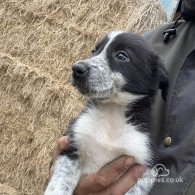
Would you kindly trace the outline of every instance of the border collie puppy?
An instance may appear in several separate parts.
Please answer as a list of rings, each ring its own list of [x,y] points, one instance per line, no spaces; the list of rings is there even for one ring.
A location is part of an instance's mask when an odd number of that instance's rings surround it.
[[[70,140],[70,150],[66,153],[59,156],[54,165],[54,171],[44,195],[72,195],[75,188],[79,180],[82,175],[95,173],[106,164],[120,156],[125,155],[134,156],[137,163],[146,164],[148,168],[142,177],[134,187],[129,190],[126,194],[131,195],[144,195],[148,194],[152,186],[151,180],[156,176],[151,174],[151,169],[154,164],[156,146],[153,139],[151,127],[151,116],[154,99],[159,87],[167,83],[167,75],[158,57],[151,49],[145,40],[140,36],[126,32],[119,31],[109,33],[97,44],[90,57],[80,61],[73,65],[72,70],[72,83],[78,89],[80,93],[87,97],[88,101],[84,110],[74,121],[68,128],[68,133]]]

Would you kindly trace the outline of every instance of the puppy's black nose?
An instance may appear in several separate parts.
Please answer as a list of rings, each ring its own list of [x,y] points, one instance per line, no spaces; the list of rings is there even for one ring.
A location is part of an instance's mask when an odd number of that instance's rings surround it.
[[[76,63],[78,64],[75,64],[72,66],[73,76],[77,78],[82,78],[87,76],[89,69],[87,66],[87,65],[80,63]]]

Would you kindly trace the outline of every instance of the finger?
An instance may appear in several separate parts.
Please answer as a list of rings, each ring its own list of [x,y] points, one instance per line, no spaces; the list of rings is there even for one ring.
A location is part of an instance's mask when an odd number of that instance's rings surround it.
[[[57,141],[57,145],[55,151],[54,149],[53,159],[55,160],[60,154],[61,153],[67,150],[68,150],[69,144],[68,136],[64,136],[60,137]]]
[[[97,180],[99,180],[103,183],[107,185],[109,185],[114,182],[117,178],[135,164],[135,160],[134,157],[123,156],[118,158],[101,168],[100,171],[97,172]],[[106,181],[106,182],[104,181],[105,179]]]
[[[108,188],[109,192],[114,192],[114,194],[121,194],[121,195],[126,193],[127,192],[137,183],[138,179],[142,176],[146,169],[146,166],[140,165],[135,165],[131,168],[123,175],[114,183]]]
[[[50,178],[53,173],[53,164],[57,158],[60,154],[61,153],[64,151],[68,150],[69,144],[68,136],[64,136],[60,138],[57,140],[57,145],[54,151],[52,159],[50,163],[50,168],[49,168],[50,170],[50,174],[49,176]]]
[[[76,188],[75,193],[75,195],[77,191],[83,191],[83,192],[87,190],[87,192],[94,192],[101,191],[108,187],[111,184],[123,173],[128,169],[135,163],[134,157],[122,156],[113,161],[102,168],[95,174],[83,176],[80,180]]]

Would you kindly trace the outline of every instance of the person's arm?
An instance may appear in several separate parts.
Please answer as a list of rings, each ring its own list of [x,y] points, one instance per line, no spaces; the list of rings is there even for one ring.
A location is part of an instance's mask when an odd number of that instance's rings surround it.
[[[133,187],[136,183],[139,177],[141,177],[144,172],[146,168],[145,166],[136,164],[134,158],[132,157],[126,156],[122,156],[111,162],[100,169],[97,173],[89,175],[83,176],[81,178],[75,190],[74,195],[84,195],[88,194],[93,195],[119,194],[124,194],[129,191],[129,189]],[[57,146],[54,152],[53,161],[54,162],[60,153],[61,153],[67,150],[69,145],[68,138],[67,136],[62,136],[57,142]],[[52,167],[51,165],[50,174],[51,176],[52,174]]]

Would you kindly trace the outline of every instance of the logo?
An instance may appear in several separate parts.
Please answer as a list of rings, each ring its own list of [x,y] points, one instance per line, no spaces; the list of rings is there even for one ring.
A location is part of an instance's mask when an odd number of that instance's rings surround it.
[[[170,172],[169,173],[169,169],[165,169],[167,168],[162,164],[158,164],[154,166],[151,171],[152,176],[157,177],[158,176],[159,177],[163,177],[168,176]]]
[[[151,170],[151,174],[152,175],[148,176],[138,179],[141,180],[143,182],[152,184],[155,183],[183,183],[184,181],[183,177],[179,175],[177,176],[179,177],[169,177],[170,173],[170,170],[166,168],[163,164],[158,164],[154,166]]]

